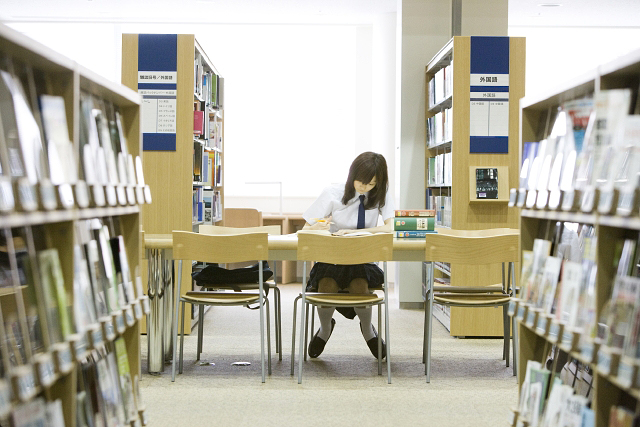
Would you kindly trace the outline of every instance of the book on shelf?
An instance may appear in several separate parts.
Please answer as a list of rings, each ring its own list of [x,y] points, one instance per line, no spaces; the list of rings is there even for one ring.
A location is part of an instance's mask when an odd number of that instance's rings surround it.
[[[45,302],[49,336],[52,343],[64,341],[73,331],[67,304],[67,297],[64,285],[64,280],[57,248],[52,248],[38,252],[38,265],[40,272],[40,281],[42,285],[43,295]]]
[[[204,134],[205,130],[204,127],[205,117],[205,112],[200,110],[195,110],[194,112],[193,127],[193,134],[197,136],[205,135]]]
[[[523,268],[521,276],[521,297],[526,303],[534,304],[539,294],[539,286],[543,272],[544,266],[546,259],[549,255],[551,247],[551,242],[544,239],[535,239],[533,247],[531,263],[527,266],[523,261]]]
[[[121,309],[120,299],[115,268],[112,255],[111,247],[109,243],[108,230],[98,219],[91,220],[91,225],[93,236],[97,243],[100,262],[104,268],[105,280],[103,280],[103,286],[105,286],[105,295],[110,313]]]
[[[539,286],[539,291],[536,304],[535,302],[536,308],[541,308],[546,313],[553,314],[553,310],[558,282],[562,264],[562,259],[554,256],[548,256],[545,261],[542,276],[542,282]]]
[[[538,421],[544,407],[544,403],[547,387],[549,382],[550,372],[542,367],[541,363],[528,359],[527,363],[525,376],[520,393],[518,408],[520,418],[529,422],[529,425],[538,425]]]
[[[624,140],[626,145],[625,154],[622,166],[615,178],[614,189],[619,192],[617,203],[611,202],[611,212],[615,208],[616,214],[627,216],[635,212],[638,198],[637,195],[640,184],[640,116],[634,115],[630,115],[625,118],[624,131]],[[603,206],[603,211],[608,207]]]
[[[413,209],[411,210],[395,210],[395,217],[435,217],[435,209]]]
[[[425,230],[430,231],[434,231],[435,227],[435,218],[431,217],[416,217],[412,218],[408,217],[407,218],[401,217],[394,219],[394,230],[397,231]]]
[[[424,238],[426,235],[431,234],[435,234],[438,232],[434,230],[430,231],[431,230],[409,230],[407,231],[395,231],[395,237],[400,238]]]
[[[612,164],[621,144],[624,120],[629,111],[631,93],[630,89],[615,89],[611,90],[604,90],[597,93],[594,100],[594,113],[590,124],[585,134],[584,155],[588,158],[581,163],[581,170],[576,180],[575,187],[583,191],[579,206],[583,212],[591,212],[596,208],[598,203],[596,190],[601,188],[603,183],[606,182],[610,170],[616,170],[618,166]]]
[[[12,424],[15,427],[29,427],[48,426],[46,410],[47,406],[43,397],[38,397],[27,402],[15,406],[11,414]]]
[[[76,324],[79,332],[84,332],[89,325],[93,325],[97,323],[97,318],[95,302],[93,295],[87,262],[84,255],[82,247],[77,244],[74,247],[74,274],[73,287],[74,285],[73,311]]]
[[[117,361],[118,383],[120,387],[125,415],[128,423],[130,423],[137,419],[137,412],[135,402],[133,385],[128,360],[128,355],[124,339],[121,336],[114,341],[115,351],[115,356]]]
[[[39,95],[40,110],[47,149],[47,153],[52,184],[62,186],[59,192],[61,201],[69,208],[74,204],[73,193],[69,184],[75,184],[77,181],[77,172],[75,162],[75,157],[72,144],[70,140],[64,100],[62,96],[44,95]]]
[[[638,416],[631,410],[622,406],[612,405],[610,409],[608,427],[633,427],[637,425],[638,420]]]

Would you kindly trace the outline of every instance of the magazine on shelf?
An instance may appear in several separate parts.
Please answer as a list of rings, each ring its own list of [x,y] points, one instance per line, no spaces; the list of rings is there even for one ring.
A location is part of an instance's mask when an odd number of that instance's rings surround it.
[[[16,255],[20,285],[24,287],[23,298],[31,348],[33,354],[41,353],[45,351],[45,344],[43,332],[43,323],[42,319],[46,316],[44,309],[39,307],[36,289],[35,275],[32,266],[35,264],[30,261],[27,251],[18,251]]]
[[[11,414],[12,426],[17,427],[33,427],[48,426],[46,411],[46,403],[43,397],[38,397],[27,402],[19,404],[15,406]]]
[[[533,426],[538,425],[538,421],[544,407],[545,399],[550,376],[550,371],[543,369],[540,363],[529,359],[527,362],[525,377],[520,394],[519,409],[520,418],[526,420]]]
[[[110,313],[121,309],[120,303],[117,280],[115,268],[112,256],[111,247],[108,241],[108,233],[105,226],[101,224],[100,220],[94,219],[91,224],[93,236],[97,243],[101,263],[104,268],[105,279],[103,281],[103,286],[105,286],[105,295]]]
[[[550,256],[546,258],[542,275],[542,284],[538,287],[539,292],[537,299],[536,307],[542,309],[544,313],[554,314],[552,310],[556,294],[557,286],[562,264],[562,259],[554,256]]]
[[[60,185],[65,183],[72,184],[77,181],[77,173],[75,163],[75,157],[69,135],[64,98],[60,96],[46,95],[39,95],[39,101],[43,125],[47,148],[51,180],[54,185]]]
[[[628,114],[631,93],[629,89],[602,90],[596,94],[594,105],[593,125],[590,125],[585,134],[585,154],[589,158],[581,165],[582,172],[578,178],[585,180],[584,189],[581,201],[581,211],[586,212],[591,212],[597,207],[596,192],[606,180],[611,167],[618,168],[612,165],[613,159],[617,149],[617,141],[621,141],[621,132],[623,132],[624,117]],[[576,181],[576,188],[580,184]]]
[[[22,164],[24,167],[23,174],[18,176],[26,176],[30,184],[34,185],[43,179],[48,179],[49,175],[46,154],[41,138],[40,129],[26,100],[20,82],[5,71],[0,70],[0,86],[4,86],[5,94],[9,95],[12,102],[15,131],[17,132],[19,147],[21,154]],[[17,153],[15,153],[10,157],[12,160]],[[5,129],[5,135],[10,129]],[[3,109],[3,113],[8,110]]]
[[[40,281],[42,285],[43,295],[45,303],[49,336],[51,343],[60,342],[64,340],[73,332],[67,306],[67,299],[58,252],[58,250],[54,248],[43,250],[38,252],[38,262],[40,273]]]
[[[555,316],[556,320],[564,324],[573,324],[572,318],[578,313],[579,296],[583,277],[583,267],[581,263],[566,260],[563,264],[562,269],[562,278],[560,290],[555,312]]]
[[[47,427],[65,427],[62,403],[61,399],[57,399],[53,401],[46,403],[46,408],[45,408]]]
[[[562,410],[562,414],[560,426],[565,427],[582,427],[583,416],[585,409],[587,409],[588,400],[586,397],[575,394],[570,396],[565,400],[563,409]]]
[[[534,304],[539,293],[539,288],[546,260],[549,255],[551,247],[551,242],[544,239],[535,239],[533,247],[533,258],[530,273],[527,274],[527,280],[525,284],[523,281],[523,298],[527,303]]]
[[[607,316],[605,335],[604,342],[609,348],[623,349],[625,341],[625,337],[631,333],[631,324],[636,303],[640,297],[640,279],[626,276],[616,276],[610,303],[610,309]]]
[[[617,175],[614,184],[615,188],[618,192],[617,206],[612,206],[611,211],[615,207],[618,215],[628,216],[635,212],[638,199],[637,195],[640,182],[640,116],[634,115],[630,115],[625,118],[624,140],[627,145],[626,149],[627,153],[624,164]]]
[[[528,208],[533,208],[535,205],[537,194],[538,183],[543,161],[546,155],[548,140],[544,139],[538,143],[538,148],[535,157],[531,163],[530,169],[527,180],[527,196],[524,205]]]
[[[558,138],[554,136],[551,136],[546,139],[546,146],[540,167],[539,174],[535,189],[537,190],[537,195],[535,203],[535,206],[539,209],[546,207],[548,201],[549,181],[551,177],[551,171],[555,159],[561,157],[557,151],[558,147]]]
[[[98,375],[97,380],[100,396],[104,403],[105,413],[105,417],[107,420],[107,425],[124,425],[125,417],[118,385],[113,375],[111,365],[111,357],[107,356],[99,358],[95,363]]]
[[[74,247],[74,292],[73,309],[75,321],[79,333],[86,331],[89,325],[93,325],[97,323],[97,317],[95,303],[87,263],[82,248],[77,243]]]
[[[133,384],[130,371],[126,346],[123,338],[119,336],[114,343],[115,347],[115,353],[117,361],[118,378],[121,391],[125,414],[128,422],[130,423],[137,419],[137,411],[134,394]]]
[[[517,190],[517,198],[513,205],[520,207],[524,206],[526,198],[527,183],[532,169],[532,165],[537,153],[539,142],[537,141],[528,141],[523,143],[522,161],[519,179],[519,187]]]
[[[567,385],[562,384],[562,382],[558,377],[554,377],[553,382],[544,412],[539,424],[540,427],[562,427],[561,422],[563,410],[566,406],[566,402],[569,397],[573,395],[573,388]]]

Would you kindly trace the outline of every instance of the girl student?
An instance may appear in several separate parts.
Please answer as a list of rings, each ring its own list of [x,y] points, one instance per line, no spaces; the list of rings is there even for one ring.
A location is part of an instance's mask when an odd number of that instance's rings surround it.
[[[372,152],[364,152],[356,157],[350,166],[347,182],[343,185],[333,185],[325,188],[317,199],[303,214],[306,223],[303,229],[320,230],[328,230],[335,235],[343,235],[361,231],[376,232],[389,232],[393,231],[394,206],[388,191],[389,186],[386,160],[382,155]],[[360,293],[369,293],[368,287],[378,287],[385,282],[382,270],[374,263],[354,265],[337,265],[321,263],[315,263],[311,271],[307,287],[307,292],[335,293],[339,292]],[[317,308],[320,326],[308,345],[308,355],[313,358],[317,357],[322,353],[335,325],[333,315],[335,308]],[[374,357],[378,358],[377,333],[372,324],[372,308],[352,308],[359,318],[361,330],[366,343]],[[386,350],[383,341],[381,358],[386,356]],[[355,316],[341,311],[345,317],[352,318]],[[377,225],[380,215],[385,225]]]

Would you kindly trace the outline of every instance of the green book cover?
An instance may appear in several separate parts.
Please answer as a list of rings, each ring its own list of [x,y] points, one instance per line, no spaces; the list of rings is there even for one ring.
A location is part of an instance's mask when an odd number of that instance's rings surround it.
[[[49,331],[54,336],[50,337],[51,342],[57,342],[61,339],[63,340],[72,333],[71,323],[68,313],[66,293],[63,276],[57,249],[47,249],[38,253],[38,257],[41,276],[41,281],[46,302]]]
[[[115,350],[120,386],[122,394],[125,413],[128,422],[132,421],[136,418],[137,412],[134,399],[133,385],[128,360],[128,356],[125,343],[123,338],[119,337],[115,342]]]
[[[402,217],[403,218],[394,218],[394,230],[397,231],[423,230],[432,231],[435,229],[435,217],[407,218]]]

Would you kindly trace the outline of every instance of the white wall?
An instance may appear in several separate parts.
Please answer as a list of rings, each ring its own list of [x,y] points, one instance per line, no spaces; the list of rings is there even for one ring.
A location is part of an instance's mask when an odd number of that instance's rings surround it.
[[[586,27],[509,27],[509,36],[526,37],[526,57],[525,96],[549,93],[553,92],[555,87],[560,85],[595,68],[600,64],[607,62],[625,53],[640,48],[640,28]]]
[[[279,185],[253,185],[245,182],[282,182],[283,212],[302,212],[327,184],[345,181],[351,160],[362,151],[375,150],[386,156],[393,176],[394,95],[395,14],[379,16],[374,25],[232,25],[15,23],[11,26],[113,81],[120,81],[121,33],[193,33],[225,79],[225,203],[227,207],[255,207],[266,212],[280,211]]]

